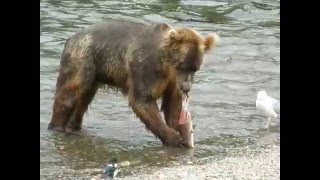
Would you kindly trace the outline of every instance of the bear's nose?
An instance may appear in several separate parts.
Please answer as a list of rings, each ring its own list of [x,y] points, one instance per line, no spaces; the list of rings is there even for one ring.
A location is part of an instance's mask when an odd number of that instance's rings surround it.
[[[192,84],[192,82],[183,82],[182,85],[181,90],[185,93],[186,93],[190,92]]]

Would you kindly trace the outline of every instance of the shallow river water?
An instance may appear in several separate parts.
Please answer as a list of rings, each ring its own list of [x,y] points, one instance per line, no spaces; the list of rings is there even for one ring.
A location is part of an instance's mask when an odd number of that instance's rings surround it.
[[[262,129],[268,120],[258,115],[255,106],[256,93],[260,90],[266,90],[271,96],[280,99],[280,0],[219,0],[215,1],[205,0],[124,0],[120,1],[88,0],[61,1],[57,0],[40,0],[40,138],[40,173],[41,179],[85,179],[85,175],[82,170],[96,168],[103,168],[110,158],[116,157],[121,161],[128,161],[132,164],[120,172],[119,176],[125,176],[147,170],[150,167],[169,166],[173,163],[184,164],[190,161],[197,163],[209,157],[225,157],[227,149],[247,147],[255,148],[271,144],[279,145],[280,139],[280,131],[279,120],[274,122],[269,130]],[[196,148],[192,150],[185,150],[170,148],[163,148],[158,140],[149,132],[128,107],[126,98],[115,92],[100,89],[84,118],[84,124],[81,136],[65,135],[47,131],[47,126],[51,117],[53,98],[53,92],[58,71],[60,54],[66,39],[80,29],[95,22],[109,19],[110,18],[122,18],[140,22],[164,22],[177,26],[185,26],[193,28],[205,34],[215,31],[221,36],[221,40],[214,52],[206,56],[204,66],[196,75],[191,95],[190,109],[195,126],[195,140]]]

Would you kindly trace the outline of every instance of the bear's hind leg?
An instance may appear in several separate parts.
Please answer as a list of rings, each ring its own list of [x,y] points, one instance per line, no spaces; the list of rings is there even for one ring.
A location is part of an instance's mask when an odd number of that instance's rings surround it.
[[[56,93],[54,102],[53,107],[53,112],[51,120],[48,126],[48,129],[51,130],[63,132],[65,131],[65,127],[75,107],[76,100],[76,96],[78,89],[75,85],[71,85],[71,83],[69,83],[64,86],[60,87],[57,93]]]
[[[87,89],[87,91],[82,93],[80,96],[80,100],[81,100],[74,110],[72,115],[69,120],[67,126],[68,131],[74,132],[72,131],[77,131],[81,130],[82,122],[84,114],[87,110],[89,105],[93,99],[99,87],[97,83],[91,88],[93,89]]]
[[[56,93],[53,108],[53,112],[51,121],[48,126],[48,130],[52,130],[65,132],[65,129],[69,121],[74,118],[77,123],[81,128],[82,119],[83,115],[86,110],[88,105],[91,101],[97,89],[96,74],[96,67],[92,59],[88,58],[83,58],[81,59],[72,59],[73,63],[79,63],[79,65],[73,67],[69,67],[65,68],[62,65],[60,72],[57,82]]]

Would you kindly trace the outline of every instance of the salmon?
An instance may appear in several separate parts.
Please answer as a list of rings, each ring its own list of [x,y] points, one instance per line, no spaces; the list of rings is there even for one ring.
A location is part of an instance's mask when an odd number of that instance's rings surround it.
[[[192,123],[191,116],[190,112],[188,110],[188,106],[189,100],[187,96],[183,96],[182,105],[182,111],[181,109],[180,117],[178,122],[179,128],[179,132],[181,136],[186,142],[186,147],[189,148],[193,148],[194,146],[193,127]]]

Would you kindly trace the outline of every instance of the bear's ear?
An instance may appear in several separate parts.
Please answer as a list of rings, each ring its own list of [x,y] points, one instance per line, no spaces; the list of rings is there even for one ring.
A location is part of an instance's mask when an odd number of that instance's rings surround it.
[[[215,33],[211,33],[211,34],[204,38],[204,51],[207,52],[215,47],[216,43],[219,42],[219,38],[220,39],[218,35]]]
[[[175,29],[171,28],[173,29],[169,30],[169,38],[171,43],[178,43],[182,41],[184,37],[183,35],[184,34],[180,32]]]
[[[165,31],[173,28],[169,25],[165,23],[159,23],[161,24],[156,24],[154,27],[155,30],[158,31]]]

